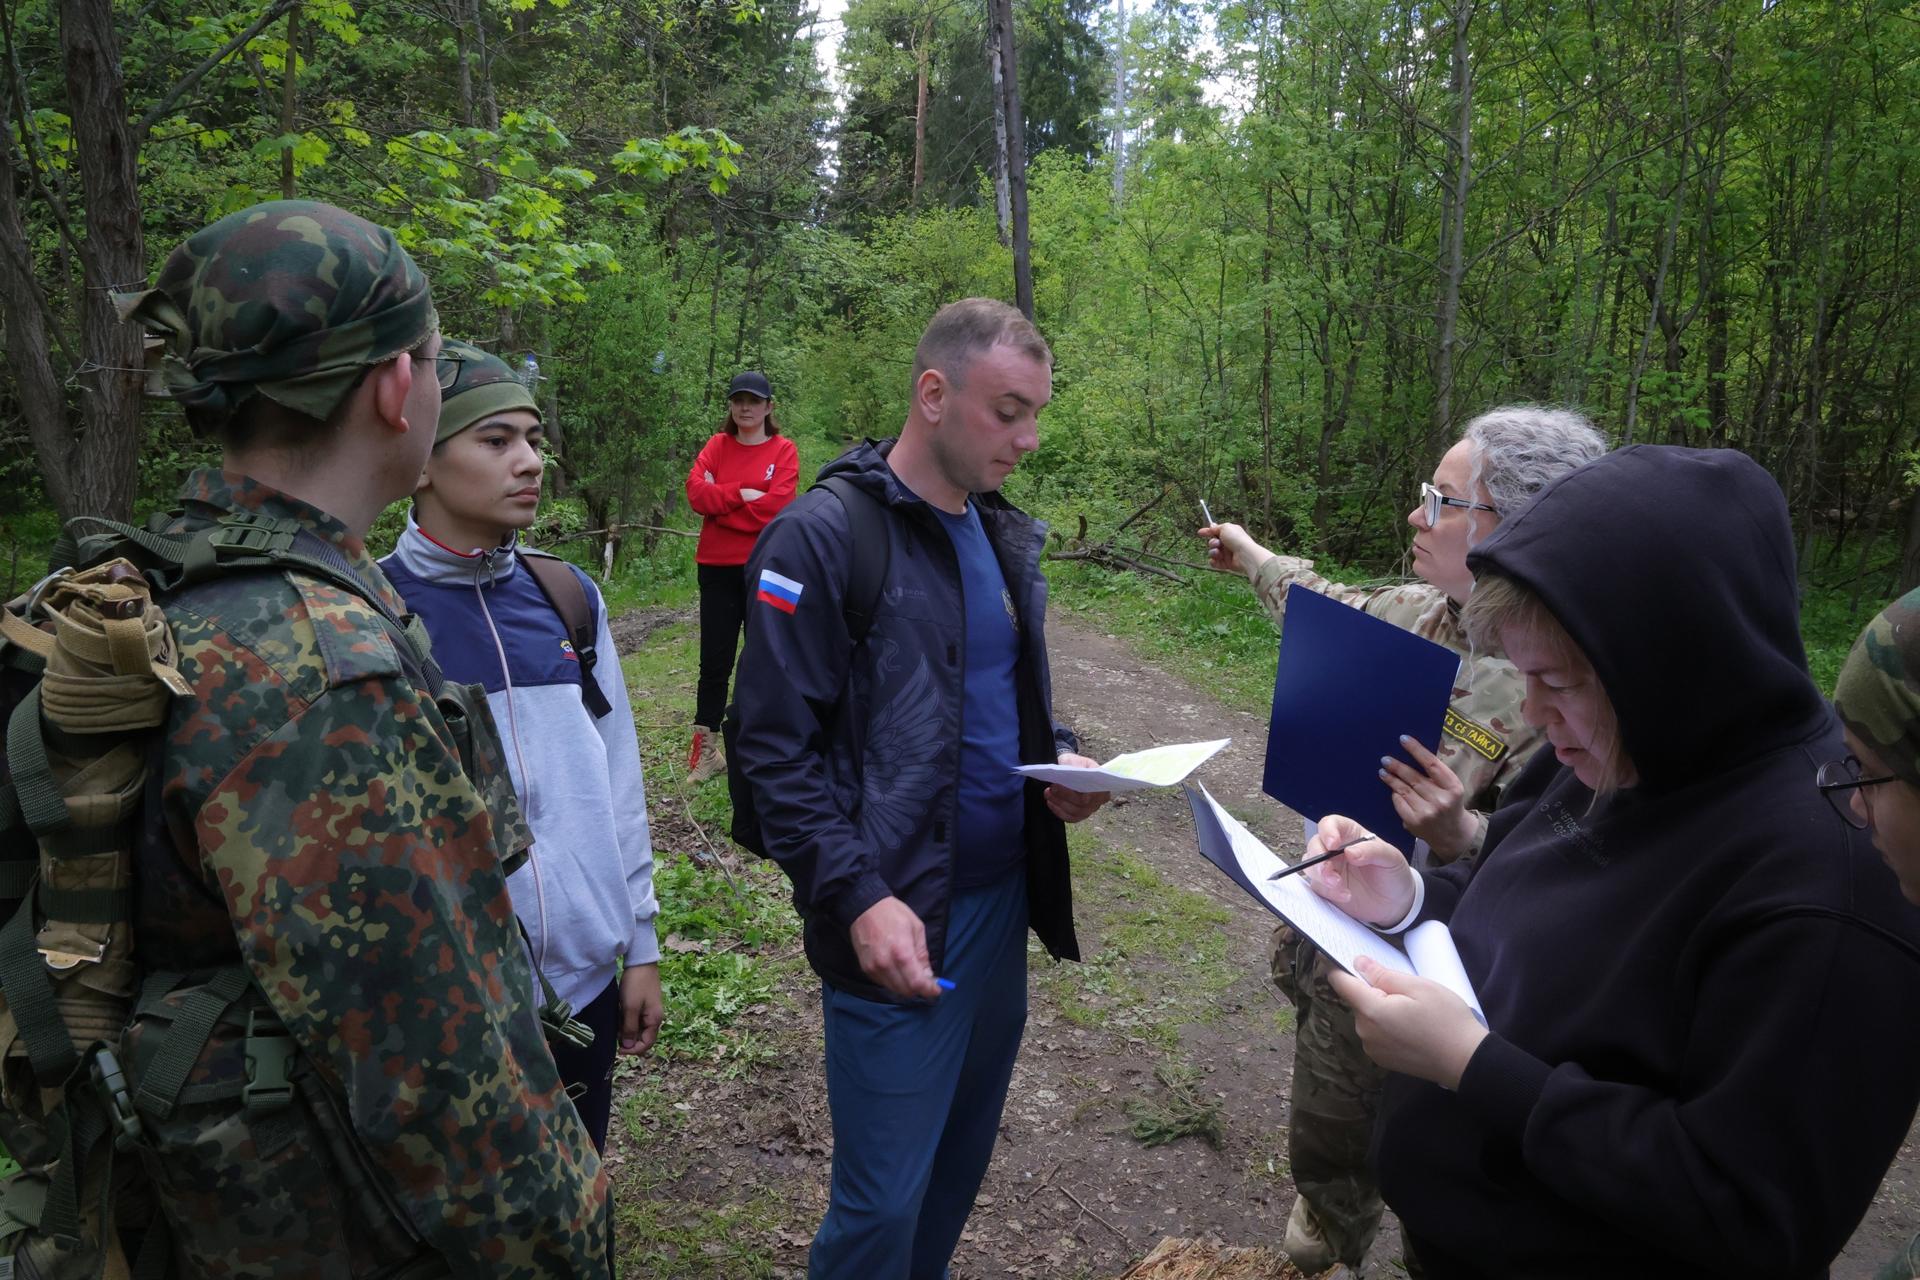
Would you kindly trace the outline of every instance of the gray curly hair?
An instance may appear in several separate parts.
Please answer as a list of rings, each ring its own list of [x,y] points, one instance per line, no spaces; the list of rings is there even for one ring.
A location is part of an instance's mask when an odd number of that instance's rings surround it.
[[[1484,488],[1502,519],[1514,514],[1549,482],[1600,457],[1609,449],[1604,438],[1584,414],[1567,408],[1526,404],[1501,405],[1472,418],[1461,435],[1471,445],[1471,483]]]

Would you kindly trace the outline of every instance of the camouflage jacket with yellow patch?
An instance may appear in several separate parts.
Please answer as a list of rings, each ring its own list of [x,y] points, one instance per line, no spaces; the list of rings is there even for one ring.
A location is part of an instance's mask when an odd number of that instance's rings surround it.
[[[375,1198],[404,1221],[402,1233],[460,1277],[606,1277],[608,1188],[597,1154],[564,1092],[532,1003],[533,979],[514,919],[488,808],[463,771],[448,720],[403,665],[391,628],[367,602],[336,584],[291,571],[220,576],[166,602],[191,696],[177,700],[166,729],[159,794],[171,848],[144,860],[137,885],[136,941],[146,968],[196,972],[241,961],[348,1126]],[[250,1264],[218,1274],[347,1275],[336,1261],[304,1261],[314,1213],[364,1234],[339,1185],[317,1169],[287,1170],[287,1186],[224,1185],[218,1163],[171,1187],[164,1162],[155,1181],[171,1218],[195,1222]],[[202,470],[185,486],[183,531],[202,527],[235,510],[297,521],[337,546],[363,582],[397,613],[405,607],[362,545],[331,517],[245,477]],[[277,1176],[252,1137],[230,1148],[256,1172],[231,1175],[270,1182]],[[228,1071],[207,1051],[190,1083]],[[232,1224],[216,1237],[208,1218]]]
[[[1511,663],[1502,658],[1471,652],[1455,606],[1443,591],[1423,581],[1361,589],[1332,582],[1313,571],[1313,561],[1275,554],[1256,571],[1251,585],[1277,627],[1284,626],[1286,592],[1297,583],[1450,649],[1462,659],[1436,755],[1460,778],[1468,808],[1482,815],[1472,846],[1477,851],[1486,831],[1485,814],[1497,806],[1503,791],[1545,739],[1520,717],[1524,683]]]

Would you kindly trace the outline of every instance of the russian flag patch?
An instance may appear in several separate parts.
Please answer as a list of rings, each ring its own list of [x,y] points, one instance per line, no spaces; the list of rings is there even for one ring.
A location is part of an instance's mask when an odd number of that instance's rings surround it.
[[[804,588],[803,584],[764,568],[760,575],[756,599],[766,603],[783,612],[791,615],[795,612]]]

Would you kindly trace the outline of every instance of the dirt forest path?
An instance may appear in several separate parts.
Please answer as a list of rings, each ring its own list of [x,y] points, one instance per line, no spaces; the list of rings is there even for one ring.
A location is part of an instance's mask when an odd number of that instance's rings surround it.
[[[1154,743],[1232,737],[1233,745],[1203,768],[1201,777],[1214,795],[1277,850],[1300,847],[1299,819],[1259,790],[1266,720],[1223,707],[1201,688],[1143,661],[1115,638],[1079,625],[1070,616],[1049,621],[1057,713],[1080,733],[1096,758]],[[1275,1036],[1267,990],[1263,950],[1270,918],[1194,854],[1190,818],[1178,793],[1153,793],[1149,801],[1110,809],[1096,819],[1102,839],[1135,847],[1169,878],[1216,899],[1230,912],[1231,956],[1245,976],[1224,994],[1221,1024],[1182,1028],[1182,1042],[1225,1102],[1228,1131],[1279,1129],[1283,1152],[1292,1036]],[[1873,1208],[1833,1269],[1834,1280],[1866,1280],[1920,1227],[1918,1126],[1886,1180]],[[1217,1192],[1238,1204],[1196,1207],[1192,1217],[1166,1225],[1189,1234],[1212,1228],[1229,1244],[1278,1243],[1293,1191],[1283,1178],[1263,1198],[1235,1192],[1225,1169],[1218,1169]],[[1397,1233],[1388,1223],[1368,1260],[1372,1274],[1396,1274]]]
[[[1279,1245],[1293,1194],[1286,1161],[1287,1092],[1293,1046],[1291,1010],[1266,977],[1270,917],[1197,856],[1187,803],[1178,789],[1146,793],[1109,806],[1074,833],[1076,913],[1085,964],[1056,966],[1034,949],[1030,1016],[991,1170],[953,1265],[954,1280],[1012,1276],[1099,1280],[1116,1275],[1165,1236],[1213,1236],[1230,1245]],[[748,1078],[702,1082],[699,1095],[678,1101],[680,1138],[701,1150],[669,1190],[677,1196],[759,1206],[758,1220],[778,1222],[774,1276],[804,1277],[806,1246],[823,1205],[831,1141],[820,1068],[817,981],[796,965],[761,1020],[780,1053]],[[1067,610],[1048,621],[1057,712],[1096,759],[1158,743],[1231,737],[1233,743],[1200,771],[1209,791],[1278,851],[1301,848],[1300,819],[1259,791],[1266,719],[1225,707],[1199,683],[1159,668]],[[1910,1141],[1867,1221],[1833,1271],[1838,1280],[1869,1280],[1881,1261],[1920,1224],[1920,1162]],[[1389,1221],[1368,1263],[1370,1276],[1399,1276],[1397,1232]]]

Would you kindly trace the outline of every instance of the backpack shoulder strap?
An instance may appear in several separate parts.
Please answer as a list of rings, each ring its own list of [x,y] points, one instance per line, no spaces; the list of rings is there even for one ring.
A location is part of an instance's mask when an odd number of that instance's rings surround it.
[[[833,476],[818,481],[816,486],[832,492],[846,510],[850,526],[852,561],[843,608],[850,636],[856,644],[866,638],[883,592],[890,565],[891,540],[886,509],[882,502],[845,476]]]
[[[613,710],[594,674],[597,658],[597,625],[584,587],[571,563],[549,553],[519,548],[520,559],[567,629],[571,643],[581,666],[582,698],[595,720],[605,716]]]

